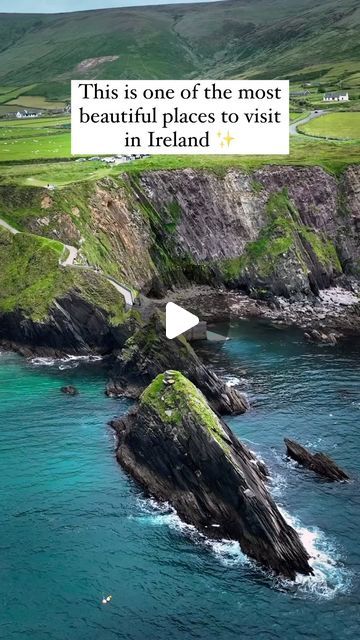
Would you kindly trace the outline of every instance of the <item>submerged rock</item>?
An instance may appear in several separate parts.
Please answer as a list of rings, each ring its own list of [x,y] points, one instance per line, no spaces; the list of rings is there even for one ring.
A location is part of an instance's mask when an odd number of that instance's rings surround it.
[[[61,388],[61,393],[69,395],[74,396],[79,394],[78,390],[73,386],[72,385],[68,385]]]
[[[317,453],[313,454],[304,447],[294,441],[285,438],[284,440],[287,450],[287,455],[303,466],[332,481],[344,481],[349,480],[349,476],[340,468],[336,464],[334,461],[323,453]]]
[[[243,551],[262,565],[287,578],[294,579],[296,573],[311,574],[312,570],[308,562],[309,557],[296,532],[283,518],[266,487],[266,470],[263,464],[257,460],[253,453],[238,440],[227,426],[210,408],[203,394],[178,371],[166,371],[155,379],[140,397],[139,405],[123,418],[113,421],[112,425],[118,436],[117,458],[119,462],[144,489],[159,500],[169,502],[176,510],[181,518],[211,538],[224,538],[238,541]]]
[[[311,342],[328,344],[331,345],[337,345],[337,336],[333,333],[328,333],[321,332],[316,329],[313,329],[308,332],[305,332],[304,335],[307,340]]]
[[[134,390],[138,389],[138,395],[159,374],[168,369],[175,369],[180,371],[190,379],[204,394],[214,410],[222,414],[243,414],[249,407],[246,396],[237,389],[226,384],[210,369],[203,364],[183,335],[171,341],[166,338],[163,321],[160,312],[154,312],[147,324],[139,328],[127,341],[124,348],[118,356],[112,374],[113,381],[108,385],[107,394],[111,396],[117,395],[128,397],[134,397]]]

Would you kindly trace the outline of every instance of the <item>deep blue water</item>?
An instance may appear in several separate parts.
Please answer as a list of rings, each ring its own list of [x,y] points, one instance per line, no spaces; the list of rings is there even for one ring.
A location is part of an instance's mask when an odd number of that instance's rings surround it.
[[[226,373],[241,380],[254,404],[248,415],[229,419],[232,429],[266,460],[273,474],[273,493],[315,555],[316,578],[292,584],[277,584],[245,559],[235,543],[210,543],[180,523],[176,516],[144,499],[114,460],[114,437],[106,423],[113,415],[125,411],[128,404],[104,397],[104,373],[99,365],[77,363],[77,368],[59,369],[59,363],[42,367],[8,354],[0,354],[0,638],[6,640],[169,640],[236,640],[240,638],[262,640],[313,638],[321,640],[355,639],[359,638],[360,546],[358,434],[360,427],[359,343],[327,348],[305,344],[298,334],[243,322],[232,329],[233,339],[225,344],[223,353],[213,355]],[[333,456],[355,478],[351,484],[329,484],[285,461],[283,436],[289,436]],[[81,391],[75,398],[62,395],[58,388],[73,382]],[[112,594],[112,603],[101,605],[102,597]]]

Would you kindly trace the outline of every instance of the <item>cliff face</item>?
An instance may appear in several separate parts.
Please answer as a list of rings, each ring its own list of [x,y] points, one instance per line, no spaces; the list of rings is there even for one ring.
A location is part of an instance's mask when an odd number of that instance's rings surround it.
[[[256,292],[263,289],[287,295],[315,291],[332,283],[335,277],[344,271],[357,273],[360,265],[360,246],[358,233],[360,222],[360,167],[349,167],[340,179],[327,173],[319,167],[303,168],[271,166],[260,169],[249,174],[235,170],[228,171],[222,178],[210,172],[190,170],[147,172],[135,187],[158,214],[164,224],[155,228],[157,240],[174,264],[171,277],[177,280],[180,274],[192,279],[209,282],[214,280]]]
[[[36,355],[48,355],[61,356],[65,353],[70,354],[87,354],[91,353],[106,354],[116,348],[122,347],[133,331],[133,326],[130,313],[128,319],[123,313],[123,320],[114,325],[107,309],[84,298],[79,291],[69,291],[65,296],[55,300],[48,313],[46,318],[40,321],[33,318],[24,316],[24,312],[20,309],[7,313],[0,312],[0,344],[11,349],[13,348],[27,356]],[[122,304],[120,295],[118,301],[120,308]]]
[[[169,368],[176,368],[189,378],[204,394],[212,408],[221,414],[243,414],[248,408],[248,403],[246,398],[239,390],[224,383],[213,371],[203,364],[183,335],[171,340],[166,339],[164,317],[158,312],[154,312],[147,323],[137,329],[125,344],[121,352],[116,355],[112,371],[112,377],[115,382],[108,385],[108,395],[117,396],[125,396],[137,398],[146,386],[159,374]]]
[[[9,249],[9,240],[0,245],[8,271],[0,297],[0,311],[4,311],[0,338],[16,340],[21,332],[26,341],[41,335],[45,344],[49,336],[43,325],[32,321],[37,319],[37,291],[44,298],[42,280],[46,289],[46,307],[50,309],[52,300],[63,306],[62,293],[73,290],[72,299],[76,300],[77,283],[70,282],[63,286],[55,272],[60,256],[52,255],[54,286],[48,284],[48,258],[44,255],[40,271],[32,259],[31,242],[39,245],[45,237],[78,247],[77,263],[101,268],[102,272],[146,293],[161,295],[167,286],[195,283],[224,286],[245,291],[261,298],[274,294],[296,299],[332,285],[341,276],[360,276],[360,166],[350,166],[338,178],[317,167],[268,166],[249,173],[234,169],[220,175],[210,171],[189,169],[150,171],[139,174],[122,174],[116,179],[107,178],[97,183],[82,183],[53,191],[23,187],[0,187],[0,212],[34,235],[21,234],[27,244],[27,262],[11,269],[12,260],[18,262],[20,253]],[[53,305],[51,316],[53,326],[66,333],[65,316]],[[86,299],[98,308],[98,297],[90,292]],[[90,344],[85,331],[75,345]],[[93,343],[97,347],[103,331],[97,330]],[[62,271],[61,281],[73,280],[68,272]],[[34,311],[23,314],[25,295],[26,305]],[[52,328],[53,344],[58,342]],[[19,273],[17,281],[12,277],[15,271]],[[43,241],[42,252],[48,246]]]
[[[58,264],[64,249],[63,245],[44,238],[24,233],[12,234],[0,227],[0,343],[15,346],[25,352],[85,353],[91,351],[106,353],[117,347],[121,347],[130,335],[133,312],[127,312],[124,299],[114,286],[101,275],[90,270],[66,268]]]

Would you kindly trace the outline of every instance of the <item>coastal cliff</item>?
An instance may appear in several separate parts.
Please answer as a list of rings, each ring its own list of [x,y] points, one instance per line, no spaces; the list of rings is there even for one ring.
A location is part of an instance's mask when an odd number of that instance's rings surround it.
[[[314,293],[331,285],[343,274],[358,276],[360,267],[360,167],[354,164],[336,176],[319,167],[266,166],[250,172],[231,168],[220,175],[209,170],[182,169],[124,173],[113,179],[67,187],[49,194],[39,189],[18,188],[16,201],[12,196],[10,187],[0,187],[0,199],[11,214],[23,197],[28,200],[28,213],[22,216],[22,223],[28,231],[79,246],[81,260],[86,264],[98,264],[111,274],[145,293],[161,293],[165,287],[186,285],[193,282],[237,288],[259,297],[266,291],[291,298]]]
[[[21,230],[24,243],[54,241],[50,248],[56,252],[56,243],[72,244],[77,250],[76,266],[100,270],[135,290],[151,296],[162,297],[168,288],[186,287],[192,284],[207,285],[245,292],[255,299],[268,300],[280,295],[290,301],[315,300],[321,290],[339,283],[346,287],[359,282],[360,264],[360,167],[354,164],[336,176],[319,167],[266,166],[250,172],[231,168],[221,174],[208,170],[184,169],[121,173],[117,177],[72,185],[53,191],[32,187],[0,186],[0,214]],[[51,264],[57,286],[49,288],[45,282],[47,308],[43,308],[43,274],[30,259],[22,266],[24,277],[12,281],[11,303],[6,292],[10,282],[0,274],[0,339],[23,343],[36,342],[56,348],[92,349],[111,350],[123,346],[112,328],[113,322],[94,322],[103,300],[119,309],[121,298],[113,287],[104,295],[96,295],[101,276],[83,272],[80,283],[70,269],[55,268],[54,255]],[[3,248],[8,240],[2,239],[3,260],[9,269],[17,267],[16,251]],[[65,317],[82,316],[70,332]],[[43,312],[39,326],[39,307]],[[78,301],[84,298],[89,307]],[[59,334],[68,336],[63,342]]]
[[[101,275],[89,270],[65,268],[58,263],[64,248],[60,243],[24,233],[13,235],[0,227],[0,342],[3,346],[16,349],[25,354],[30,354],[99,353],[104,354],[122,346],[133,331],[135,313],[127,310],[122,295]]]

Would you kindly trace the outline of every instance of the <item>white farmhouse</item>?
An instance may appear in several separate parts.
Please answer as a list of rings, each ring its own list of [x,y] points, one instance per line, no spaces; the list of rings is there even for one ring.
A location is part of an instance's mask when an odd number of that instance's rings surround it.
[[[328,93],[325,93],[323,97],[323,101],[347,101],[349,100],[349,96],[348,92],[332,92]]]

